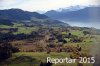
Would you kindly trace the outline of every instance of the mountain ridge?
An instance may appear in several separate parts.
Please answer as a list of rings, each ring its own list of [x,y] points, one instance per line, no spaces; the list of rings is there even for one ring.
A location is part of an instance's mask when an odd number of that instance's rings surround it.
[[[46,14],[49,18],[50,17],[54,19],[61,20],[74,21],[100,21],[100,12],[99,14],[100,10],[100,7],[86,7],[86,8],[75,11],[63,12],[57,12],[52,10],[45,13],[45,16]]]
[[[46,15],[37,13],[38,12],[32,12],[24,11],[20,9],[8,9],[6,10],[0,10],[0,16],[10,18],[8,19],[21,20],[30,20],[31,18],[31,17],[44,18],[48,18]]]
[[[27,24],[34,26],[51,26],[49,27],[56,26],[69,26],[69,25],[60,21],[52,19],[47,16],[43,14],[40,14],[36,12],[32,12],[24,11],[20,9],[9,9],[5,10],[0,10],[0,19],[1,19],[0,23],[3,24],[2,21],[3,18],[3,21],[6,21],[5,23],[7,23],[7,21],[7,19],[9,23],[13,23],[10,21],[8,20],[12,20],[14,22],[23,23],[29,25]],[[6,24],[4,24],[6,25],[8,24]]]

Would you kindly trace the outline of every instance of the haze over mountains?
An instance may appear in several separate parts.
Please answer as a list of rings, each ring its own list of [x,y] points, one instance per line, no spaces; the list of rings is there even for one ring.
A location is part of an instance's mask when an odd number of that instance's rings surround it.
[[[69,24],[73,26],[88,27],[92,27],[99,28],[100,30],[100,24],[99,26],[100,18],[100,12],[99,14],[100,10],[100,7],[98,6],[83,7],[82,8],[78,6],[74,8],[73,7],[70,9],[61,9],[61,11],[51,10],[46,12],[45,15],[48,15],[46,16],[53,18],[51,19],[56,19],[64,22]]]
[[[70,25],[74,26],[87,27],[91,27],[100,28],[99,26],[100,26],[99,24],[100,20],[100,12],[99,14],[100,10],[100,7],[94,6],[96,7],[90,6],[91,7],[79,6],[72,6],[68,8],[63,9],[65,8],[61,8],[58,10],[52,10],[45,12],[47,13],[41,14],[40,14],[36,12],[32,12],[26,11],[19,9],[10,9],[0,10],[0,19],[1,21],[3,17],[3,19],[7,19],[9,20],[10,18],[10,21],[15,20],[19,21],[36,20],[33,22],[32,23],[38,24],[36,23],[41,24],[43,25],[48,24],[48,25],[50,24],[54,25],[57,24],[61,25],[60,24],[65,26],[65,24],[65,23],[68,23],[68,24],[66,24],[68,26],[69,23]],[[1,24],[5,24],[7,23],[3,23]],[[32,19],[35,18],[37,19]],[[8,20],[3,20],[6,21]],[[64,23],[62,22],[66,22]]]

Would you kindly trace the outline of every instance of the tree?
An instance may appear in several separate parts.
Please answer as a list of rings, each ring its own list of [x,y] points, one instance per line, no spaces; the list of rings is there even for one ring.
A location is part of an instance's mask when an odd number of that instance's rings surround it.
[[[0,49],[0,62],[2,62],[11,57],[13,55],[11,54],[19,51],[19,49],[18,48],[12,47],[12,45],[10,43],[4,42],[2,44],[1,42]]]
[[[10,58],[12,54],[11,49],[11,45],[7,43],[5,43],[1,46],[0,47],[0,62],[1,62],[9,58],[9,56]]]
[[[51,51],[49,47],[47,50],[47,54],[50,54]]]
[[[84,36],[85,35],[89,34],[91,33],[87,31],[83,31]]]
[[[71,33],[68,33],[68,38],[69,38],[73,35]]]
[[[40,66],[52,66],[53,64],[49,62],[48,63],[44,63],[42,62],[41,61]]]

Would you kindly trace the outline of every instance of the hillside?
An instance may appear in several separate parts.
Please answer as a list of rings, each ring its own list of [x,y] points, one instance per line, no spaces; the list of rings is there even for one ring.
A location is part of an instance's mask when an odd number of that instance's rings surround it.
[[[13,22],[12,24],[13,20],[7,19],[1,19],[0,17],[0,25],[10,25],[8,26],[13,25]]]
[[[32,12],[24,11],[20,9],[10,9],[6,10],[0,10],[0,17],[12,19],[17,20],[30,20],[32,18],[30,17],[42,18],[40,19],[48,18],[48,17],[42,14],[40,14],[36,12]]]

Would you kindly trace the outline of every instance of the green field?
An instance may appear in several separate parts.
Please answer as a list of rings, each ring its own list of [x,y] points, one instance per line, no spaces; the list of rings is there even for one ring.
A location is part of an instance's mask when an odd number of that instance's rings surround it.
[[[13,32],[13,34],[19,34],[24,33],[25,34],[29,34],[33,31],[39,30],[38,29],[38,27],[26,27],[22,24],[13,23],[15,24],[13,26],[1,25],[0,24],[0,28],[18,28],[18,31],[17,32]]]
[[[13,57],[11,58],[10,59],[8,66],[31,66],[29,65],[34,66],[39,66],[40,62],[43,61],[41,62],[46,62],[47,57],[56,58],[64,58],[69,57],[69,55],[70,53],[63,52],[59,53],[52,52],[49,54],[48,54],[45,52],[21,52],[13,54]],[[75,63],[70,63],[72,64],[68,63],[64,63],[58,64],[60,63],[56,64],[53,64],[53,66],[77,66],[77,62]],[[92,64],[82,64],[85,66],[92,66]],[[16,57],[17,57],[17,58],[16,59]],[[18,59],[18,57],[19,57],[19,58]],[[28,58],[27,59],[27,57],[28,57]]]

